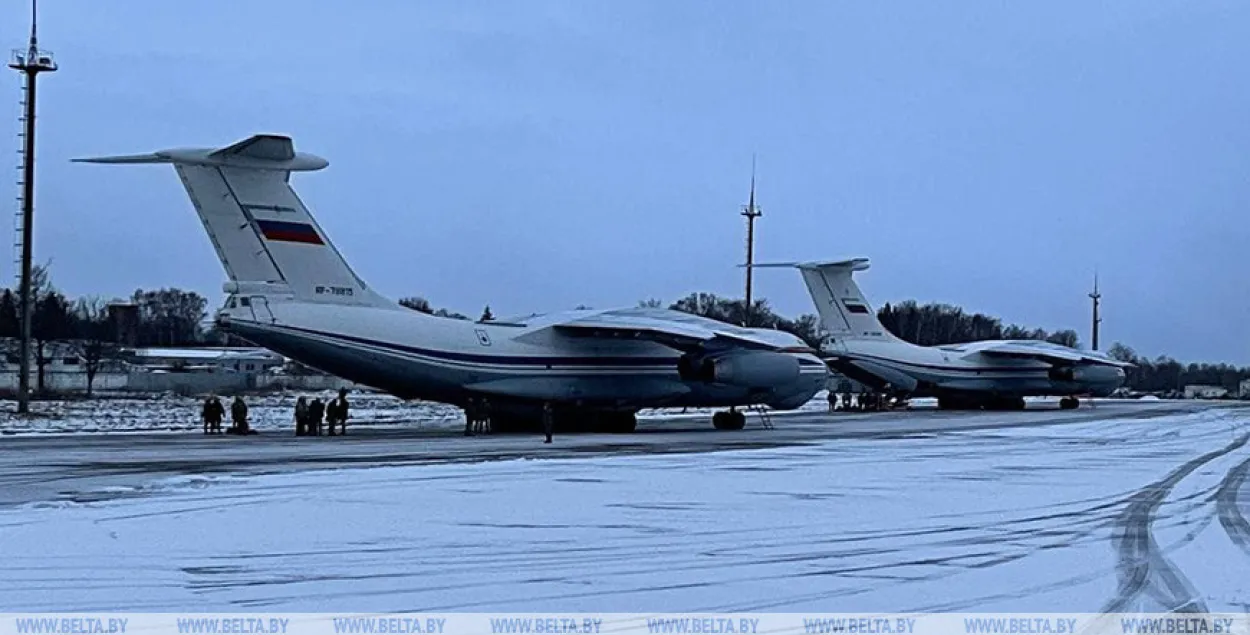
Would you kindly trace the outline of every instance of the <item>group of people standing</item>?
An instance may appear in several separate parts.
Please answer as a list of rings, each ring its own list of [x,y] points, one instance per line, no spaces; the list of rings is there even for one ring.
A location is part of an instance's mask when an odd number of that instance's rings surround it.
[[[494,431],[492,419],[491,405],[488,399],[484,397],[471,397],[467,400],[464,410],[466,423],[464,432],[464,436],[473,436],[477,434],[490,434]],[[545,402],[542,409],[542,420],[545,439],[544,443],[551,443],[554,426],[554,420],[555,416],[553,407],[550,402]]]
[[[322,434],[322,421],[328,424],[328,435],[336,435],[335,426],[339,426],[339,435],[346,435],[346,421],[349,416],[349,404],[346,398],[347,391],[340,388],[337,398],[324,405],[320,398],[315,398],[310,402],[303,396],[299,397],[295,409],[296,436],[317,436]],[[203,404],[201,415],[204,434],[223,434],[222,423],[227,411],[220,399],[215,394],[209,396]],[[231,404],[230,411],[232,426],[223,431],[227,434],[256,434],[250,428],[248,421],[248,407],[240,396],[236,396]]]
[[[464,436],[472,436],[476,434],[489,434],[493,432],[490,401],[484,397],[480,398],[470,397],[464,408],[466,423]]]
[[[203,405],[201,415],[204,434],[223,434],[221,426],[226,413],[224,406],[219,398],[214,393],[206,399]],[[240,396],[236,396],[231,406],[231,412],[232,426],[223,431],[227,434],[252,434],[247,420],[248,410],[247,406]]]
[[[297,436],[320,436],[322,432],[322,427],[323,418],[327,426],[328,436],[334,436],[336,423],[339,427],[341,436],[346,434],[346,421],[349,416],[349,406],[346,396],[346,389],[340,389],[337,398],[332,400],[327,404],[323,403],[320,398],[314,397],[310,403],[304,396],[300,396],[297,401],[294,414]]]
[[[878,392],[854,393],[847,392],[841,394],[841,411],[873,411],[890,410],[907,405],[903,399],[893,398],[884,393]],[[839,394],[831,390],[828,395],[829,411],[839,410],[838,406]]]

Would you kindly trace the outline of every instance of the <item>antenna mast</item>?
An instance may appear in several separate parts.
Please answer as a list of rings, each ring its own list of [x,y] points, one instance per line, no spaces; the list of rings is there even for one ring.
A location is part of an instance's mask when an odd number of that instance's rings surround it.
[[[34,199],[35,124],[37,75],[42,72],[52,72],[58,69],[51,52],[39,50],[37,43],[37,0],[32,0],[32,18],[29,45],[25,51],[17,49],[12,52],[9,66],[25,76],[23,100],[22,130],[22,176],[19,185],[21,189],[21,208],[19,212],[20,230],[17,246],[20,251],[20,306],[21,326],[20,369],[17,413],[24,414],[29,412],[29,385],[31,346],[31,325],[34,300],[32,296],[32,246]]]
[[[751,326],[752,300],[752,291],[754,226],[755,220],[763,214],[756,206],[755,196],[756,162],[754,153],[752,159],[752,171],[749,201],[741,213],[747,220],[746,270],[745,293],[745,303],[743,315],[743,326]]]
[[[1100,316],[1100,300],[1102,296],[1099,292],[1098,275],[1095,271],[1093,292],[1088,294],[1092,301],[1092,350],[1096,351],[1099,350],[1099,329],[1102,319]]]

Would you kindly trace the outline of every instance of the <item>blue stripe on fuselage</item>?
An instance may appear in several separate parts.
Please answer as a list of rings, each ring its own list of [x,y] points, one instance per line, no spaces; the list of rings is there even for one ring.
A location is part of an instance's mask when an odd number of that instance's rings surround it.
[[[858,359],[882,363],[895,366],[906,366],[930,370],[960,373],[1035,372],[1046,372],[1050,367],[1000,366],[949,366],[914,362],[859,353],[837,353],[832,357],[841,357],[851,361]]]
[[[669,365],[675,362],[676,357],[629,356],[508,356],[467,353],[420,348],[354,336],[286,325],[253,323],[242,321],[243,325],[253,325],[262,329],[285,330],[429,357],[451,361],[508,366],[603,366],[636,367]],[[819,360],[797,357],[800,365],[825,366]]]

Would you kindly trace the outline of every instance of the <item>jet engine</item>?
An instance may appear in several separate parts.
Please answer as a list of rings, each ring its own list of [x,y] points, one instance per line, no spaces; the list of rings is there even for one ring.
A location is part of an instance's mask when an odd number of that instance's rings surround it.
[[[1080,366],[1059,366],[1051,368],[1047,374],[1052,381],[1063,382],[1090,383],[1112,381],[1122,376],[1118,368],[1100,365],[1084,365]]]
[[[764,351],[726,353],[717,355],[683,355],[678,362],[679,374],[683,380],[726,384],[751,388],[768,388],[797,381],[800,375],[800,366],[797,358],[788,354]]]

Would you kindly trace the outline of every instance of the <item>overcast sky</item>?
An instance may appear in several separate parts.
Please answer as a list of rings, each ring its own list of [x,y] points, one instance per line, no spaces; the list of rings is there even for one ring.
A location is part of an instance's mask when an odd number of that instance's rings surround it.
[[[1250,364],[1250,277],[1245,256],[1250,228],[1250,2],[780,2],[674,1],[458,2],[283,0],[211,2],[44,0],[39,43],[55,53],[62,70],[40,79],[36,259],[53,261],[53,279],[69,294],[127,295],[137,287],[174,286],[198,290],[218,304],[224,274],[179,182],[169,166],[108,167],[68,163],[72,157],[235,142],[258,131],[291,134],[298,148],[327,157],[329,169],[294,176],[296,188],[356,271],[387,296],[424,295],[434,304],[476,316],[488,302],[497,315],[675,299],[697,289],[740,296],[745,229],[739,206],[747,200],[752,153],[758,154],[757,260],[870,257],[861,285],[875,305],[908,298],[952,303],[1046,329],[1073,328],[1089,341],[1089,288],[1097,268],[1104,292],[1103,346],[1122,340],[1144,354]],[[797,272],[757,273],[757,292],[786,315],[813,311]],[[23,47],[29,15],[18,0],[8,0],[0,17],[0,42]],[[17,148],[19,74],[3,78],[13,148]]]

